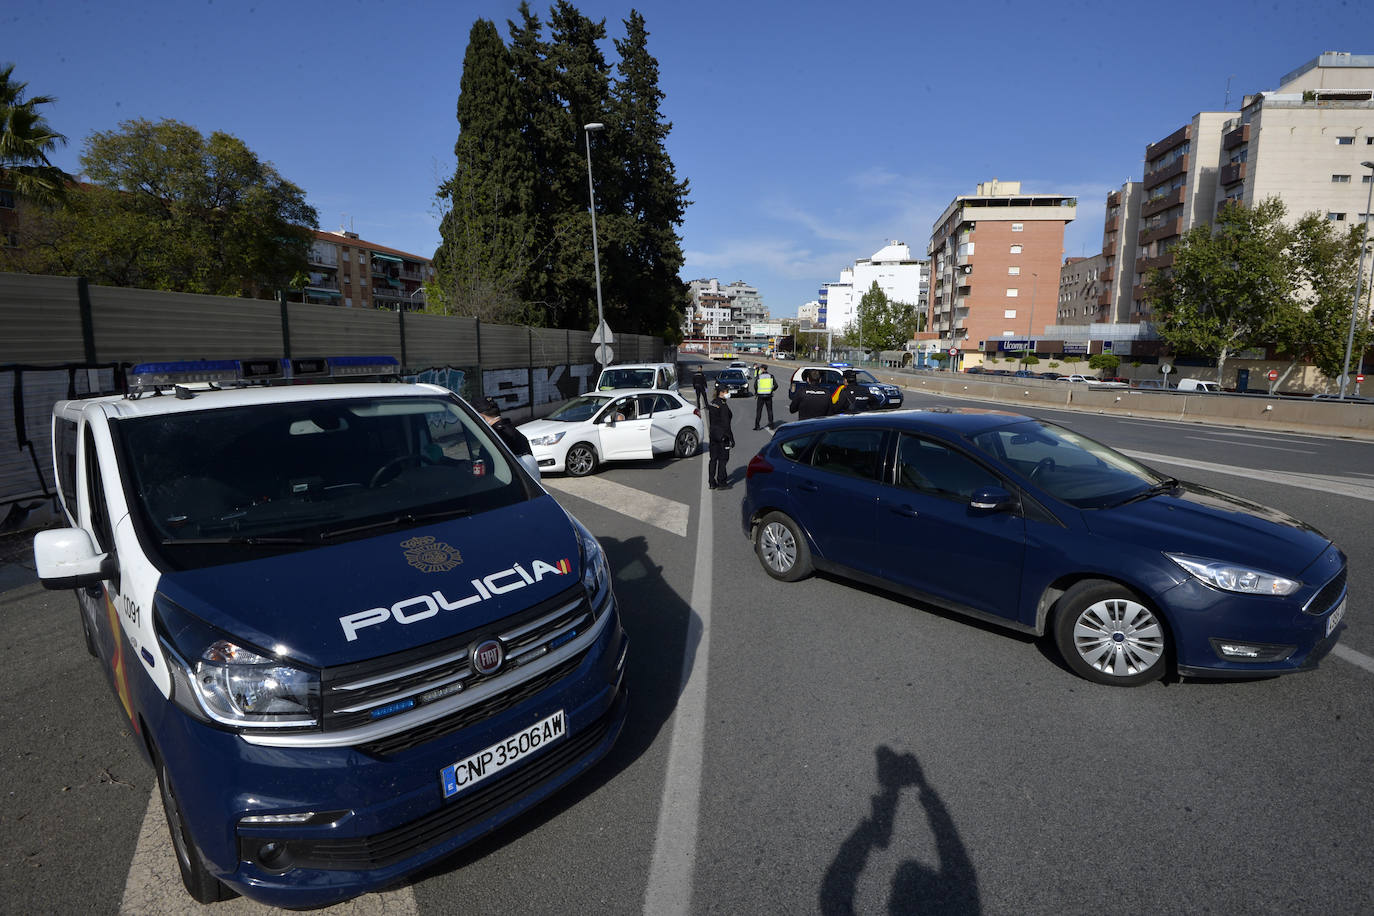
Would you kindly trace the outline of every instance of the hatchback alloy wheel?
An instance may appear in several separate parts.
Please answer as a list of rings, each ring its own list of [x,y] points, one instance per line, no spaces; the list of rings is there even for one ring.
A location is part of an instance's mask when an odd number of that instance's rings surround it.
[[[1098,683],[1133,686],[1155,680],[1163,674],[1166,660],[1167,636],[1164,625],[1153,610],[1123,587],[1113,582],[1079,582],[1064,594],[1056,626],[1056,640],[1066,661],[1075,671]]]
[[[806,577],[812,572],[812,566],[809,549],[803,536],[792,519],[780,512],[771,512],[762,519],[755,533],[756,552],[764,569],[771,577],[784,581],[795,581]]]

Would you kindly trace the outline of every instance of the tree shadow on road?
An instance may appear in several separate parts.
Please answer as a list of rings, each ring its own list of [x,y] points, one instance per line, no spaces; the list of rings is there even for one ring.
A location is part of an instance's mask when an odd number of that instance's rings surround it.
[[[898,754],[884,745],[875,749],[879,790],[872,798],[872,814],[860,822],[841,847],[824,876],[819,895],[820,911],[827,916],[847,916],[856,912],[857,883],[874,851],[886,849],[891,842],[898,805],[903,788],[918,788],[918,797],[936,841],[938,865],[934,867],[913,857],[901,863],[891,881],[888,905],[889,914],[979,914],[981,907],[975,870],[949,813],[934,788],[926,782],[917,758],[910,753]]]

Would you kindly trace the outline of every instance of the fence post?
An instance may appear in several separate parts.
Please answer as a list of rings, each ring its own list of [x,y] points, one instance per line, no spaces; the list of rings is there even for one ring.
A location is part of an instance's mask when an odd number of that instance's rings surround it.
[[[530,419],[534,419],[534,395],[533,372],[534,352],[532,327],[527,326],[527,341],[528,347],[527,370],[527,383],[530,394],[530,399],[529,408]]]
[[[92,308],[87,277],[77,277],[77,293],[85,359],[87,363],[92,365],[97,362],[96,348],[94,336]]]
[[[401,360],[401,368],[403,375],[408,365],[407,357],[406,338],[404,316],[404,305],[398,304],[397,311],[400,342]]]
[[[287,295],[285,289],[278,289],[277,296],[280,307],[282,340],[283,342],[283,354],[285,358],[291,359],[291,349],[289,323],[287,299]]]

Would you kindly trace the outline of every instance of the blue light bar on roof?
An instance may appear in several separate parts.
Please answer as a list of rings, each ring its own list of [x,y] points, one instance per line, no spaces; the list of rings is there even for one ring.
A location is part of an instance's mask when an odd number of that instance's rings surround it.
[[[330,373],[332,377],[395,374],[399,373],[399,362],[396,358],[388,356],[342,356],[340,357],[327,357]]]
[[[241,377],[241,360],[193,360],[146,363],[135,365],[128,376],[128,384],[132,387],[166,387],[178,384],[238,381]],[[276,370],[280,375],[280,365]]]
[[[198,383],[269,382],[290,379],[357,377],[399,374],[399,361],[389,356],[344,356],[323,358],[199,360],[146,363],[135,365],[127,376],[130,389],[146,388],[151,389]]]

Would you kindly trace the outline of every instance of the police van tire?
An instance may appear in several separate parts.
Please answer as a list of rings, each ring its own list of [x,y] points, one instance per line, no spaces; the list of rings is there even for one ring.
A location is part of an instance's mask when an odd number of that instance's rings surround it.
[[[86,649],[92,657],[99,657],[94,635],[92,631],[88,615],[84,606],[78,600],[78,616],[80,621]]]
[[[209,872],[199,851],[191,838],[164,764],[159,754],[155,759],[159,788],[173,849],[186,890],[198,903],[207,904],[229,899],[236,895]]]
[[[675,443],[675,456],[679,458],[687,458],[695,455],[699,448],[699,438],[695,430],[691,428],[684,428],[678,433]]]
[[[591,444],[584,442],[579,442],[569,448],[565,457],[565,470],[568,475],[574,477],[581,477],[589,475],[595,471],[598,463],[598,459],[595,449]]]

